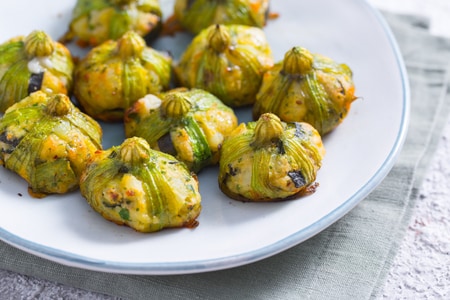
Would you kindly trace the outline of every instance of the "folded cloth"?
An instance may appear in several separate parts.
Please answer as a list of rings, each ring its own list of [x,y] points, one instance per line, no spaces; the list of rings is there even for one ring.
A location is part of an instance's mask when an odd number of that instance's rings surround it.
[[[410,81],[412,102],[411,107],[410,128],[402,151],[394,167],[381,184],[365,199],[343,218],[316,236],[284,252],[264,260],[244,266],[226,270],[198,274],[169,276],[144,276],[103,273],[64,266],[26,253],[0,242],[0,268],[65,284],[69,286],[129,299],[304,299],[366,299],[379,297],[392,261],[404,234],[425,171],[448,117],[450,108],[450,94],[447,89],[448,81],[447,75],[450,58],[450,41],[428,35],[426,20],[412,16],[401,16],[385,13],[386,18],[396,36],[406,63]]]

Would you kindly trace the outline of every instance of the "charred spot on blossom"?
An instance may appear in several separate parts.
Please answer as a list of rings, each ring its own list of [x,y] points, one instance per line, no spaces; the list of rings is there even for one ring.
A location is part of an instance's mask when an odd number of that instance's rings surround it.
[[[236,176],[238,173],[238,169],[236,168],[232,168],[234,167],[230,164],[228,164],[228,174],[230,174],[232,176]]]
[[[175,156],[177,153],[175,148],[174,147],[173,142],[171,138],[170,133],[167,133],[161,137],[158,141],[158,146],[161,151],[169,154]]]
[[[109,155],[108,158],[113,159],[116,157],[117,157],[117,152],[116,151],[112,151]]]
[[[188,0],[186,5],[186,9],[190,9],[193,4],[195,3],[195,0]]]
[[[279,154],[284,155],[286,153],[283,142],[280,140],[279,139],[276,143],[276,144],[278,151]]]
[[[28,87],[28,94],[30,94],[39,90],[41,90],[44,74],[44,72],[40,72],[42,73],[32,73],[29,80]]]
[[[12,152],[18,145],[20,143],[20,139],[15,138],[9,139],[8,138],[8,133],[6,132],[2,132],[0,135],[0,142],[2,142],[13,147],[10,149],[4,149],[3,152],[8,154]]]
[[[129,172],[129,168],[123,165],[119,168],[118,172],[124,174],[124,173],[128,173]]]
[[[288,172],[288,176],[290,177],[294,184],[296,188],[299,188],[305,185],[306,183],[306,181],[301,171],[297,170],[295,171],[290,171]]]
[[[152,21],[148,23],[148,27],[150,28],[150,31],[143,37],[147,45],[149,45],[157,39],[161,33],[163,28],[163,26],[162,22],[160,18],[155,16],[155,17]]]

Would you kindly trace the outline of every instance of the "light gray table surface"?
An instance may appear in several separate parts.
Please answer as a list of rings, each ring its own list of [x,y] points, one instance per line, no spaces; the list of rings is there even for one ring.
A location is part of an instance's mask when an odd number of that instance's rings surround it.
[[[420,198],[417,202],[405,236],[389,273],[383,292],[383,298],[390,299],[450,299],[450,183],[449,179],[450,168],[450,122],[448,122],[440,139],[438,148],[427,173],[420,194]],[[394,12],[424,15],[430,19],[430,32],[434,35],[450,38],[450,1],[446,0],[369,0],[372,4],[379,8]]]
[[[450,122],[448,122],[442,136],[436,153],[429,168],[420,192],[420,199],[417,203],[406,234],[392,266],[382,293],[382,297],[388,299],[450,299],[450,182],[447,178],[450,174],[450,142]],[[0,270],[0,299],[8,298],[19,299],[116,299],[113,297],[99,294],[3,270]],[[403,13],[421,14],[430,18],[430,33],[450,38],[450,0],[368,0],[376,7],[389,11]]]

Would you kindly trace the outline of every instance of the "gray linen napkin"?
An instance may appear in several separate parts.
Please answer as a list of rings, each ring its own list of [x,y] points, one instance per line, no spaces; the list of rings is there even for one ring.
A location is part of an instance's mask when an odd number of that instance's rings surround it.
[[[404,233],[426,168],[433,153],[450,110],[450,93],[447,89],[447,68],[450,61],[450,41],[430,36],[427,31],[427,23],[422,19],[410,16],[399,16],[385,13],[385,15],[395,34],[405,59],[410,79],[412,101],[410,127],[404,147],[395,165],[382,184],[348,214],[323,232],[301,244],[273,257],[249,265],[226,270],[199,274],[171,276],[141,276],[113,274],[90,271],[65,266],[25,253],[0,241],[0,268],[49,280],[84,289],[128,299],[328,299],[367,299],[377,297],[382,289],[386,276]]]

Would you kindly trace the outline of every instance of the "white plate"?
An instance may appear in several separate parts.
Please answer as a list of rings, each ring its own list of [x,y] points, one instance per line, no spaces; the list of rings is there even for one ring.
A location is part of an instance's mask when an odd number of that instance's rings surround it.
[[[405,138],[408,123],[409,93],[406,72],[395,41],[388,27],[379,14],[366,1],[352,0],[272,1],[272,11],[280,14],[279,19],[269,21],[265,30],[277,60],[281,59],[287,50],[297,45],[346,63],[353,69],[358,98],[344,123],[324,139],[327,154],[317,178],[320,185],[315,194],[293,201],[259,204],[243,203],[228,199],[218,190],[215,167],[205,170],[200,175],[203,209],[199,218],[200,224],[196,229],[172,229],[153,234],[138,233],[127,227],[118,226],[105,220],[92,210],[78,192],[63,196],[52,196],[42,199],[34,199],[28,196],[26,183],[19,177],[4,169],[0,168],[0,206],[2,210],[0,236],[3,241],[28,252],[63,264],[94,270],[135,274],[173,274],[192,273],[223,269],[246,264],[268,257],[296,245],[318,233],[346,214],[379,184],[391,168]],[[75,0],[43,1],[0,1],[0,42],[19,34],[25,35],[35,29],[43,29],[57,39],[66,29]],[[105,126],[105,147],[120,143],[123,137],[115,131],[121,127]],[[167,47],[178,56],[187,40],[180,38],[175,41],[167,39],[158,43],[158,47]],[[167,16],[171,11],[173,1],[161,0]],[[250,119],[248,111],[243,113],[241,121]]]

